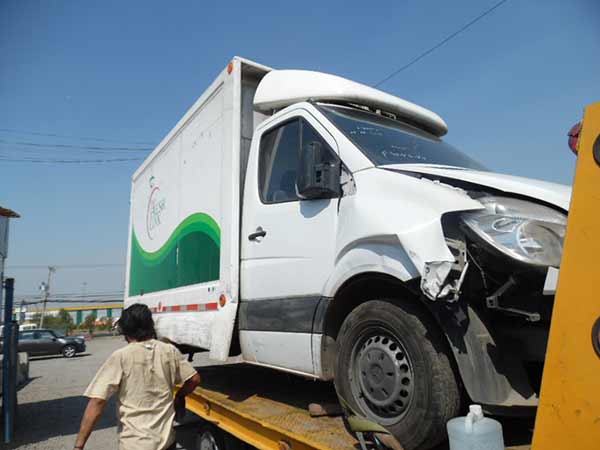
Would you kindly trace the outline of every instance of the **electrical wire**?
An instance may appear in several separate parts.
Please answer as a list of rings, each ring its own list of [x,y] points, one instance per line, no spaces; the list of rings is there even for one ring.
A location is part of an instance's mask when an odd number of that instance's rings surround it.
[[[98,163],[100,164],[117,162],[136,161],[140,161],[144,158],[120,158],[98,159],[79,160],[71,159],[53,159],[31,158],[9,158],[0,156],[0,161],[15,162],[43,163],[60,164],[75,164]]]
[[[454,32],[449,35],[433,46],[423,52],[403,66],[393,72],[374,85],[375,88],[386,82],[422,59],[434,51],[442,46],[455,37],[460,34],[508,1],[509,0],[501,0],[491,7]]]
[[[88,137],[69,135],[64,135],[52,133],[46,133],[30,131],[22,130],[18,130],[6,128],[0,128],[0,132],[12,133],[17,134],[37,136],[54,137],[58,138],[73,139],[93,141],[102,142],[108,142],[124,144],[129,145],[147,145],[154,146],[154,143],[146,142],[124,142],[119,140],[115,140],[103,138],[92,137]]]
[[[83,301],[57,300],[50,300],[46,301],[47,304],[54,304],[58,303],[65,304],[76,304],[74,303],[80,304],[85,303],[79,306],[92,306],[95,304],[107,304],[120,303],[124,302],[122,297],[119,299],[106,300],[89,302]],[[36,301],[15,301],[16,306],[24,306],[43,304],[44,302],[43,300],[38,300]]]
[[[57,148],[64,148],[82,150],[112,151],[143,151],[145,152],[153,150],[153,148],[147,147],[142,148],[120,147],[115,147],[82,145],[66,144],[54,143],[48,144],[25,141],[8,141],[0,138],[0,143],[6,144],[26,146],[40,148],[54,147]]]
[[[68,269],[91,268],[97,268],[118,267],[122,267],[126,264],[104,263],[85,263],[81,264],[76,264],[54,265],[6,265],[4,269],[46,269],[50,266],[54,267],[57,269]]]

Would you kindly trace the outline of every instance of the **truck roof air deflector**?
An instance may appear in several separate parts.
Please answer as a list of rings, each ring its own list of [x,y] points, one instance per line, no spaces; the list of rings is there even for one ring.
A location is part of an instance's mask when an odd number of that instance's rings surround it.
[[[274,70],[265,75],[259,84],[254,99],[254,106],[257,111],[266,112],[284,108],[295,103],[309,100],[342,103],[351,103],[385,111],[419,126],[437,136],[444,136],[448,130],[447,125],[442,118],[432,111],[392,95],[365,85],[333,75],[319,72],[299,70]]]

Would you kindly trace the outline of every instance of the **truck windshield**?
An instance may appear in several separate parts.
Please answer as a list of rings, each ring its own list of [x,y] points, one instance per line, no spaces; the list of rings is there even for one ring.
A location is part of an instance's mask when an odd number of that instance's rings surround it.
[[[487,170],[482,164],[466,155],[454,147],[439,139],[420,130],[374,113],[341,106],[319,105],[321,111],[377,166],[397,164],[416,164],[439,165],[478,170]]]

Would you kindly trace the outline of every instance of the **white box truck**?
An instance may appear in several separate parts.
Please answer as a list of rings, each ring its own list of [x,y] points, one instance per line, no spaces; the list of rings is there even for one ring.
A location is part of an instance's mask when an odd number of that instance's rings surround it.
[[[133,175],[125,304],[145,303],[153,310],[157,333],[188,352],[207,350],[214,361],[241,354],[239,360],[322,380],[334,380],[337,392],[357,411],[387,427],[407,449],[432,447],[443,438],[445,422],[458,413],[465,397],[497,413],[535,410],[569,201],[570,187],[495,173],[440,139],[448,131],[445,122],[431,111],[381,91],[333,75],[299,70],[277,70],[235,57]]]

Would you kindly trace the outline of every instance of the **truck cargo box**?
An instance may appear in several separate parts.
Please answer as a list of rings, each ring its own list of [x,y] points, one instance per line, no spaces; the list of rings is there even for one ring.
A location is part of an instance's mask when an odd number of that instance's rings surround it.
[[[254,127],[266,116],[253,112],[252,102],[258,82],[271,69],[239,58],[234,58],[144,162],[132,177],[131,206],[125,304],[144,303],[153,311],[158,334],[175,342],[210,350],[212,359],[224,359],[228,354],[238,302],[240,201],[245,165]]]

